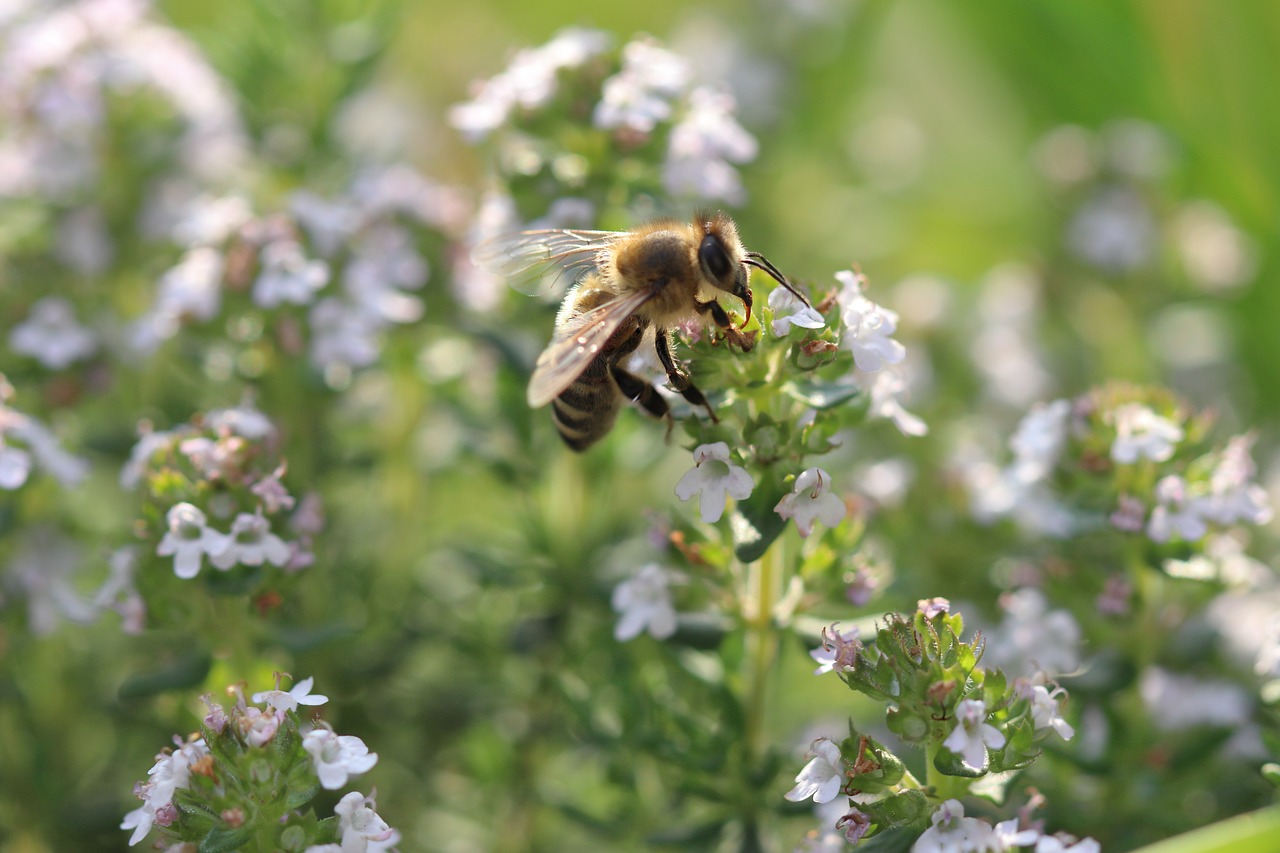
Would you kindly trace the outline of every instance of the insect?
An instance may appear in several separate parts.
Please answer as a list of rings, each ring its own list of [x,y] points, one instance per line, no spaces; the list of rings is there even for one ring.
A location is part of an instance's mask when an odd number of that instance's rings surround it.
[[[528,388],[528,403],[535,408],[551,403],[555,425],[566,444],[575,451],[584,450],[608,434],[624,401],[634,402],[651,415],[672,424],[669,405],[651,384],[625,369],[620,363],[639,348],[647,332],[652,329],[655,351],[672,387],[693,405],[705,408],[713,421],[718,421],[711,404],[673,357],[670,330],[677,325],[709,316],[731,342],[749,350],[754,339],[733,326],[731,317],[715,298],[720,293],[728,293],[744,303],[743,327],[750,320],[752,304],[748,267],[760,268],[808,305],[807,301],[763,255],[745,250],[732,219],[723,213],[699,214],[689,222],[660,219],[628,232],[569,230],[528,231],[496,238],[478,246],[472,257],[478,264],[498,274],[510,276],[557,265],[582,275],[565,297],[556,319],[553,339],[538,358]]]

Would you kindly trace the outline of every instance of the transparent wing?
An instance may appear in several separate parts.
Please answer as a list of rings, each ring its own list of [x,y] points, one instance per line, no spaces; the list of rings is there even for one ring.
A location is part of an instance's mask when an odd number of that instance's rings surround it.
[[[493,274],[507,279],[517,290],[532,295],[558,295],[585,272],[596,267],[598,254],[627,233],[621,232],[562,229],[547,229],[511,233],[495,236],[477,245],[471,252],[471,260],[477,266]]]
[[[625,320],[631,316],[653,296],[653,291],[646,289],[611,300],[573,319],[560,328],[551,342],[538,359],[528,389],[528,403],[535,408],[545,405],[566,390],[586,369]]]

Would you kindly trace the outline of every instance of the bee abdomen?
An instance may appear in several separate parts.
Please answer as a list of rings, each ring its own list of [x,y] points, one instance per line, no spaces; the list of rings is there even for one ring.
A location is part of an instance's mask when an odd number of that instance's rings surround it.
[[[576,451],[582,451],[606,435],[612,427],[617,415],[620,399],[615,386],[606,373],[590,369],[552,402],[553,421],[561,437],[570,448]]]

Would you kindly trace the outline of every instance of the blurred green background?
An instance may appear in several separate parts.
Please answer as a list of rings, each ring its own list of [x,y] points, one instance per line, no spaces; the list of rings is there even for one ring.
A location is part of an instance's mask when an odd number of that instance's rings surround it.
[[[605,28],[619,43],[645,31],[690,58],[702,79],[729,84],[761,154],[742,170],[750,201],[733,212],[749,245],[819,292],[852,262],[870,277],[872,297],[903,314],[902,339],[932,360],[909,406],[932,424],[928,438],[868,437],[866,455],[909,452],[925,486],[954,450],[956,433],[973,426],[996,448],[1031,400],[1076,394],[1107,378],[1167,382],[1235,429],[1257,428],[1263,476],[1275,481],[1280,384],[1280,291],[1273,282],[1280,245],[1280,114],[1273,107],[1280,69],[1280,4],[1268,2],[854,2],[848,0],[736,3],[399,2],[176,0],[157,7],[199,45],[236,92],[247,127],[272,169],[258,195],[279,201],[299,187],[332,188],[346,179],[343,151],[408,160],[436,179],[480,191],[488,177],[485,156],[462,142],[444,119],[475,79],[497,73],[517,48],[541,43],[567,24]],[[549,426],[520,407],[522,377],[499,370],[493,387],[468,384],[465,369],[442,364],[440,344],[503,330],[454,310],[438,276],[423,325],[392,343],[385,376],[332,404],[326,429],[300,430],[289,454],[294,474],[324,473],[337,564],[297,610],[331,622],[283,641],[273,660],[344,700],[331,718],[379,752],[379,812],[405,835],[401,850],[598,850],[605,815],[615,820],[616,849],[642,849],[647,828],[662,822],[661,797],[627,799],[605,783],[660,790],[662,778],[599,755],[588,741],[551,749],[560,711],[543,700],[566,648],[603,672],[632,669],[672,704],[680,692],[641,651],[598,647],[611,630],[607,610],[580,616],[557,609],[587,587],[607,601],[606,582],[588,575],[645,526],[644,508],[668,509],[686,458],[639,418],[623,419],[615,441],[584,461],[558,452],[537,470],[502,468],[484,445],[490,428],[500,446],[505,422]],[[184,642],[177,634],[130,640],[68,627],[48,641],[13,638],[5,662],[32,712],[1,717],[0,772],[11,802],[0,810],[0,843],[15,851],[123,849],[126,834],[114,828],[153,752],[194,720],[191,698],[178,693],[145,702],[115,698],[124,678]],[[990,597],[989,570],[1009,540],[962,522],[926,488],[870,522],[897,562],[900,580],[884,607],[910,606],[923,595]],[[1035,340],[1050,377],[1026,399],[992,390],[970,348],[995,271],[1012,269],[1036,282]],[[1071,226],[1099,189],[1117,185],[1142,200],[1150,228],[1142,261],[1125,269],[1099,267],[1071,250]],[[816,706],[832,720],[852,712],[848,694],[836,681],[812,681],[809,658],[796,646],[780,682],[775,736],[802,745]],[[1231,226],[1236,268],[1216,278],[1188,270],[1185,213],[1201,201]],[[471,438],[440,452],[421,424],[449,405]],[[147,399],[139,388],[138,408],[176,423],[190,415],[189,401]],[[1164,820],[1107,839],[1116,851],[1164,834]],[[206,683],[270,679],[271,662],[255,673],[210,672]],[[263,411],[288,408],[289,390],[267,384]],[[140,412],[116,412],[118,440]],[[495,358],[463,342],[461,360]],[[217,389],[198,405],[235,404]]]

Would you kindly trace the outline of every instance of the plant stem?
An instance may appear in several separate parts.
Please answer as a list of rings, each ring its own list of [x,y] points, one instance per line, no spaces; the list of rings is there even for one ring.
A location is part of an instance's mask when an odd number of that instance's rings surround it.
[[[749,667],[745,714],[746,752],[749,767],[754,767],[763,755],[767,742],[765,726],[769,682],[773,665],[777,658],[778,636],[773,618],[773,610],[782,579],[783,569],[783,545],[780,537],[758,561],[748,566],[746,596],[742,606],[747,628],[747,656]]]

